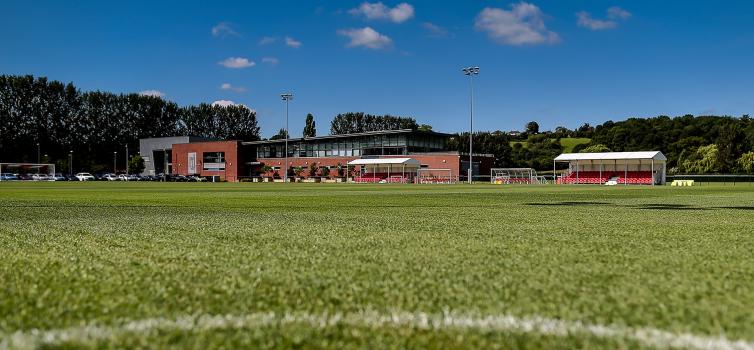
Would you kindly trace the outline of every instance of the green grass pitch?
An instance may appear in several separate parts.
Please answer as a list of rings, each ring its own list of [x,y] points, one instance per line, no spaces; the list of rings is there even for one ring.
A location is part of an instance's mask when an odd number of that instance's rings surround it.
[[[0,183],[0,348],[142,347],[159,348],[606,348],[754,348],[754,186],[653,187],[425,185],[112,183]]]

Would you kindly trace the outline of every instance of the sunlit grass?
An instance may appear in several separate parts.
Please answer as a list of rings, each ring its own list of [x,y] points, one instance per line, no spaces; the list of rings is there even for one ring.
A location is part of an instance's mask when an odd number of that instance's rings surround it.
[[[477,314],[505,314],[637,327],[754,340],[754,186],[683,188],[660,187],[490,186],[347,185],[343,184],[41,183],[0,183],[0,335],[37,328],[50,329],[184,315],[240,315],[262,312],[350,313],[366,310],[440,313],[449,311]],[[373,329],[361,327],[315,330],[298,324],[254,329],[197,330],[189,332],[130,333],[99,341],[99,345],[125,346],[230,347],[447,347],[560,348],[636,346],[623,340],[451,330],[431,333],[417,329]]]

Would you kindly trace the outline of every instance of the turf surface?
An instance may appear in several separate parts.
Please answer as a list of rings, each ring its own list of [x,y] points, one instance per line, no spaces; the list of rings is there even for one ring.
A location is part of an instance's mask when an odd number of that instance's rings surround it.
[[[96,338],[74,337],[42,345],[59,346],[132,347],[379,348],[632,348],[649,346],[629,338],[478,328],[424,328],[413,325],[375,326],[369,323],[316,326],[305,322],[274,322],[257,325],[137,329],[124,331],[124,322],[154,319],[175,319],[189,315],[322,314],[357,314],[365,311],[388,315],[394,312],[539,317],[577,323],[657,330],[754,342],[754,186],[661,187],[521,186],[462,185],[448,186],[308,184],[68,183],[0,183],[0,344],[20,345],[9,340],[16,334],[34,340],[34,330],[62,330],[99,325],[115,331]]]

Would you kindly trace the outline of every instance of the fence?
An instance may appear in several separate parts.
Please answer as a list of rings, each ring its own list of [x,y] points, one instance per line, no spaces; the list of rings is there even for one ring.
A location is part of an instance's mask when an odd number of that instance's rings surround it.
[[[694,180],[695,185],[703,186],[705,184],[718,184],[735,186],[736,185],[748,185],[746,186],[754,185],[754,175],[751,174],[747,175],[721,174],[716,174],[712,175],[667,175],[667,182],[670,183],[674,180]]]

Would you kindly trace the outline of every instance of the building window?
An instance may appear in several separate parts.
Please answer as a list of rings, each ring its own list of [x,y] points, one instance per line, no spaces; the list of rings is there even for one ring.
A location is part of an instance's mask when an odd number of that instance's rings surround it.
[[[216,171],[225,170],[225,152],[203,152],[203,170],[210,171]]]

